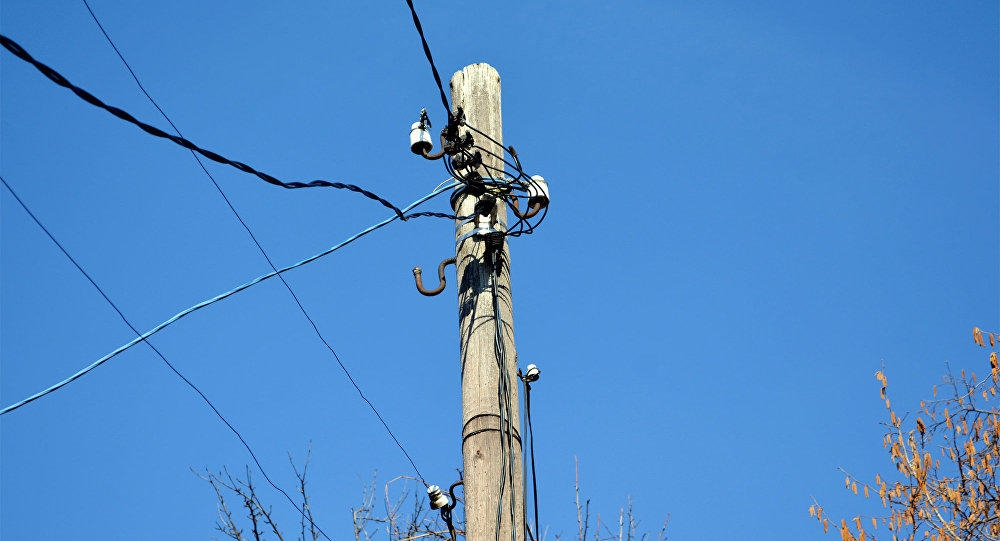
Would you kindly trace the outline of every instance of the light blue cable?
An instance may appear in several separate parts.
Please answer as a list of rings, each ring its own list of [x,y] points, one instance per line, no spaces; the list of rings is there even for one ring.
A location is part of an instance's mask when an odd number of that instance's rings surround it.
[[[334,252],[368,234],[398,219],[399,215],[394,215],[384,220],[367,228],[336,245],[322,252],[289,266],[261,276],[219,295],[189,307],[104,356],[67,378],[39,392],[0,410],[1,416],[59,389],[84,375],[116,356],[157,333],[163,329],[191,313],[208,306],[285,272],[304,265]],[[436,189],[427,195],[415,201],[401,211],[403,215],[414,208],[434,197],[461,184],[456,182]]]

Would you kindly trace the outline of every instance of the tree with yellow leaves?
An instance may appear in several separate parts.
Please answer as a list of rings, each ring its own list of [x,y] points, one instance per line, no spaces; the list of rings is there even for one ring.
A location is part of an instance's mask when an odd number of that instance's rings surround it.
[[[950,370],[943,380],[941,399],[938,387],[934,387],[931,400],[921,402],[920,409],[911,424],[908,415],[901,417],[893,410],[887,392],[887,379],[883,369],[874,374],[881,385],[880,394],[889,413],[883,444],[897,470],[891,481],[877,474],[873,484],[866,484],[848,473],[844,482],[848,490],[866,497],[876,493],[888,514],[878,517],[856,517],[833,524],[844,541],[873,541],[890,536],[893,541],[927,539],[934,541],[1000,540],[1000,488],[997,477],[1000,466],[1000,406],[997,395],[1000,384],[1000,362],[995,348],[1000,338],[994,333],[984,333],[978,328],[973,328],[973,338],[980,347],[989,348],[990,376],[979,381],[974,373],[967,374],[963,369],[957,378]],[[817,502],[808,510],[829,532],[832,520]]]

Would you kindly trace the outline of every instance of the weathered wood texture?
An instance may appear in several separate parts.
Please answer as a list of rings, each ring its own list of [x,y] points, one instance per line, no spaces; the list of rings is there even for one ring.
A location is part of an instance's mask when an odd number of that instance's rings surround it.
[[[500,373],[495,348],[492,267],[486,256],[484,242],[470,239],[456,247],[461,347],[463,446],[467,535],[468,541],[524,541],[523,475],[519,429],[520,423],[516,353],[513,334],[508,245],[504,242],[501,259],[502,271],[496,285],[507,363],[504,369],[508,383],[513,437],[512,445],[513,477],[501,466],[507,443],[505,439],[507,426],[500,426],[501,398],[498,392]],[[451,78],[452,105],[464,108],[467,122],[502,143],[502,130],[499,74],[491,66],[481,63],[468,66]],[[478,196],[460,195],[454,199],[456,215],[463,216],[473,215]],[[498,155],[504,155],[504,148],[473,132],[476,143]],[[496,535],[497,512],[502,482],[504,488],[500,535]],[[485,165],[503,170],[503,162],[483,152]],[[456,239],[474,229],[474,224],[457,222]],[[498,222],[507,224],[506,207],[501,202],[497,210]],[[486,178],[492,175],[482,167],[479,172]],[[512,524],[510,505],[514,505],[514,519]]]

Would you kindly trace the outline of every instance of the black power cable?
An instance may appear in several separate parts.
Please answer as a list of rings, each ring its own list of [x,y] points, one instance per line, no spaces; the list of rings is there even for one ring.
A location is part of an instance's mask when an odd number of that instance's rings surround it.
[[[532,485],[534,512],[534,524],[536,535],[538,535],[539,529],[539,524],[537,490],[537,484],[534,449],[534,441],[531,411],[531,386],[529,381],[525,380],[525,400],[526,420],[527,424],[531,466]]]
[[[251,174],[270,184],[288,189],[323,187],[353,191],[375,201],[392,210],[404,222],[407,218],[400,209],[387,200],[372,192],[355,185],[323,180],[316,180],[309,182],[285,182],[267,173],[260,171],[245,163],[228,159],[221,155],[198,146],[186,138],[168,133],[158,128],[140,121],[127,112],[117,107],[106,104],[87,91],[74,85],[58,72],[35,59],[17,43],[0,33],[0,44],[18,58],[32,65],[45,76],[58,85],[68,89],[88,103],[104,110],[118,118],[133,124],[151,135],[169,140],[189,150],[196,152],[213,161],[233,167],[245,173]]]
[[[280,273],[268,254],[217,182],[194,151],[189,149],[190,152],[249,236],[261,254],[289,292],[293,300],[312,327],[315,333],[324,345],[333,355],[336,361],[362,399],[370,408],[407,459],[422,482],[426,485],[422,475],[411,456],[389,426],[379,411],[365,395],[330,343],[326,339],[286,279]],[[181,131],[143,86],[138,77],[115,44],[86,0],[82,0],[89,13],[142,92],[181,138]],[[423,212],[406,215],[404,219],[423,216],[454,218],[454,216],[441,213]],[[396,214],[402,216],[401,211]]]
[[[105,355],[68,377],[32,395],[0,409],[0,416],[7,414],[62,388],[85,375],[120,354],[190,314],[205,308],[272,278],[315,261],[339,250],[367,235],[395,221],[397,217],[393,215],[356,233],[345,240],[329,248],[276,271],[259,276],[227,291],[200,302],[181,311],[132,340]],[[407,206],[404,211],[408,211],[455,187],[453,186],[442,186]],[[407,213],[408,218],[414,216]]]
[[[498,284],[504,264],[503,259],[502,240],[499,246],[487,246],[487,253],[491,266],[491,290],[494,325],[494,350],[498,367],[498,409],[500,421],[501,455],[501,476],[497,506],[495,540],[499,541],[502,518],[505,485],[508,476],[513,484],[514,477],[513,422],[513,410],[504,335],[503,334],[504,326],[500,311]],[[511,529],[511,541],[516,538],[516,505],[512,485],[509,500],[509,510]]]
[[[468,123],[462,115],[456,120],[457,124],[465,127],[502,149],[499,153],[476,143],[470,133],[454,147],[452,154],[444,153],[444,163],[447,172],[470,188],[478,192],[488,191],[494,196],[500,198],[513,212],[517,220],[505,229],[505,237],[515,237],[532,233],[544,220],[548,210],[548,205],[544,204],[541,210],[536,209],[522,213],[516,205],[518,197],[547,193],[546,189],[533,177],[525,173],[515,150],[511,147],[504,148],[499,141]],[[483,162],[483,153],[503,163],[502,167],[488,165]],[[488,177],[483,177],[476,169],[483,168]],[[513,163],[506,158],[505,153],[509,153]]]
[[[147,338],[143,338],[141,333],[137,329],[97,283],[69,253],[47,228],[41,222],[1,175],[0,181],[23,209],[77,269],[93,286],[115,311],[126,325],[151,348],[156,355],[166,364],[169,369],[200,396],[222,422],[236,435],[255,463],[258,469],[270,486],[282,494],[295,509],[305,518],[311,522],[328,541],[333,541],[294,501],[286,492],[275,484],[268,475],[250,446],[241,434],[217,408],[205,394],[192,382],[181,373]]]
[[[425,55],[430,65],[434,79],[439,90],[442,103],[446,111],[450,125],[454,118],[445,92],[443,86],[439,73],[435,64],[421,24],[418,16],[415,10],[412,0],[406,0],[408,6],[410,10],[415,27],[420,37]]]

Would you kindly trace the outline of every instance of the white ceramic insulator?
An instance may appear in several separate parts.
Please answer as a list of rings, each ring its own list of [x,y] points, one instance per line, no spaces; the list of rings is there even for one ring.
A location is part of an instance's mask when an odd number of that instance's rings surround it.
[[[430,132],[424,126],[421,122],[412,123],[410,134],[410,149],[415,153],[419,153],[422,146],[430,149],[433,145]]]
[[[427,488],[428,497],[430,502],[430,507],[435,510],[443,508],[449,504],[448,498],[444,495],[439,486],[435,485],[432,485]]]
[[[476,216],[476,229],[490,229],[492,225],[492,221],[491,216],[487,215],[480,215],[482,214]]]
[[[547,202],[549,199],[549,191],[546,180],[540,175],[535,175],[531,176],[532,182],[528,183],[528,198],[544,198]]]
[[[539,380],[540,375],[540,371],[537,366],[533,364],[529,364],[526,368],[525,373],[525,379],[530,382]]]

